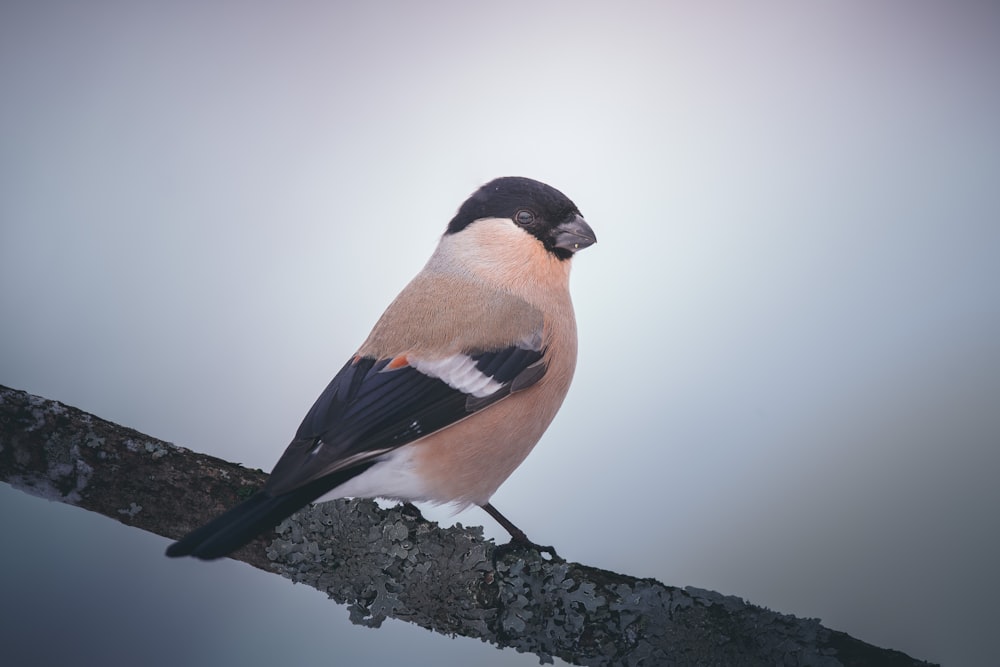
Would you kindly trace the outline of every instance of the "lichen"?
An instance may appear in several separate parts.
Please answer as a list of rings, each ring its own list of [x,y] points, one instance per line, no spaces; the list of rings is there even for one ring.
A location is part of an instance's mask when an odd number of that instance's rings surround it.
[[[377,628],[386,617],[411,618],[428,598],[437,598],[447,588],[440,585],[440,578],[460,572],[469,578],[469,585],[476,585],[490,565],[481,530],[464,528],[459,525],[444,529],[395,509],[383,513],[371,500],[344,500],[323,503],[304,509],[277,527],[278,538],[269,545],[268,554],[278,572],[294,581],[309,584],[327,593],[332,599],[348,604],[352,622]],[[465,618],[481,630],[487,613],[475,607],[466,599],[439,600],[441,619],[430,619],[431,625],[451,633],[460,630],[446,617]],[[442,530],[446,533],[444,540],[434,533]]]
[[[161,458],[169,454],[170,452],[166,443],[155,441],[146,441],[144,444],[144,448],[146,452],[151,454],[154,460]]]
[[[125,515],[129,517],[133,517],[142,511],[143,507],[132,501],[129,508],[122,509],[118,509],[117,513]]]
[[[775,655],[781,664],[830,666],[839,664],[828,649],[817,649],[824,630],[815,619],[798,619],[749,605],[739,598],[697,588],[678,589],[650,580],[602,580],[606,573],[556,559],[546,560],[533,550],[512,550],[492,564],[494,545],[483,540],[481,529],[456,526],[443,529],[396,509],[382,510],[371,500],[344,500],[310,506],[282,522],[267,552],[276,570],[293,581],[310,584],[347,606],[351,622],[377,628],[388,616],[412,621],[442,633],[478,636],[518,651],[535,653],[544,664],[558,655],[583,665],[725,664],[753,655]],[[747,647],[748,636],[756,645]]]

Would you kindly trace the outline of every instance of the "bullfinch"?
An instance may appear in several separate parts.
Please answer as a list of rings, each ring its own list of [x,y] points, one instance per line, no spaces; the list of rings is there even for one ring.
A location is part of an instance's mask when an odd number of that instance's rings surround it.
[[[489,503],[491,496],[529,453],[553,419],[570,387],[577,356],[577,332],[568,283],[574,253],[597,242],[594,232],[569,197],[542,182],[520,177],[503,177],[483,185],[461,205],[424,268],[391,303],[360,348],[339,371],[312,406],[263,487],[255,495],[169,546],[167,556],[224,557],[318,498],[369,497],[454,504],[457,510],[479,504],[510,533],[514,541],[527,542],[527,537]]]

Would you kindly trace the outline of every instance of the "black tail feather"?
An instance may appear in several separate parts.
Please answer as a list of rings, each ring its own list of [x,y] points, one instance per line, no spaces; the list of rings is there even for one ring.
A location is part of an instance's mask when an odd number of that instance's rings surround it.
[[[291,499],[287,496],[272,497],[265,492],[258,492],[248,500],[193,531],[167,548],[166,555],[172,557],[191,555],[206,560],[219,558],[225,556],[248,543],[258,535],[274,527],[283,519],[303,506],[303,502]]]
[[[345,471],[339,471],[333,475],[317,480],[291,492],[274,496],[263,489],[244,502],[189,533],[181,539],[167,547],[166,556],[171,557],[192,556],[205,560],[221,558],[247,544],[259,535],[269,530],[299,509],[370,467],[370,463]]]

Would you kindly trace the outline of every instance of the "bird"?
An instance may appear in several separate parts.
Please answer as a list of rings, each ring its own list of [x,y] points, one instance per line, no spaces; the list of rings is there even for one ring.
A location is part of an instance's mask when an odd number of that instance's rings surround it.
[[[490,503],[491,496],[528,455],[553,420],[570,387],[577,360],[577,329],[569,288],[570,267],[575,253],[596,243],[596,235],[573,202],[558,189],[526,177],[500,177],[481,186],[458,208],[425,266],[388,306],[366,339],[319,395],[262,487],[248,499],[171,544],[165,553],[170,557],[191,556],[208,561],[229,555],[312,501],[356,497],[452,505],[458,511],[478,504],[511,534],[511,543],[534,544]]]

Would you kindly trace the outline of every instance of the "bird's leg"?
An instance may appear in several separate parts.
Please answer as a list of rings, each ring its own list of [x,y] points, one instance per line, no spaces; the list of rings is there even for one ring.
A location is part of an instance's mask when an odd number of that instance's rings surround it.
[[[524,532],[515,525],[494,507],[489,503],[480,506],[501,525],[511,536],[514,541],[530,544],[532,544]]]
[[[559,558],[554,548],[550,546],[541,546],[529,540],[526,534],[489,503],[480,506],[503,527],[511,536],[511,541],[507,544],[496,547],[493,558],[494,562],[506,552],[518,547],[525,547],[541,553],[547,553],[553,559]]]

